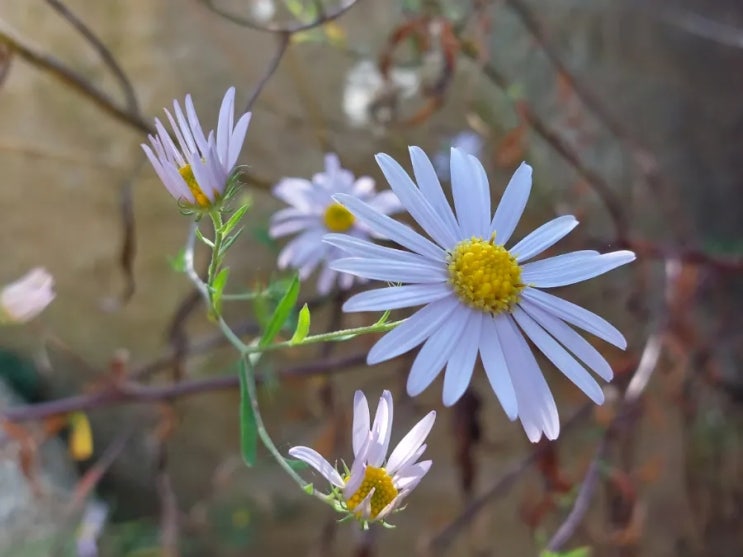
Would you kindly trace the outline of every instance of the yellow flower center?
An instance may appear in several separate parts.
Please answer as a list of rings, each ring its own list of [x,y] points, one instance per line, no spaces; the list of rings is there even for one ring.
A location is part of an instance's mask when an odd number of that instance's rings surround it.
[[[345,232],[351,228],[355,222],[355,218],[350,211],[340,204],[335,202],[330,205],[327,208],[324,215],[324,223],[327,229],[333,232]]]
[[[193,195],[198,206],[202,208],[208,208],[211,204],[210,200],[208,199],[199,186],[194,175],[190,164],[187,164],[179,169],[179,173],[186,183]]]
[[[383,509],[397,497],[398,492],[393,483],[392,479],[385,469],[367,466],[365,472],[364,478],[359,488],[354,495],[347,500],[347,505],[350,510],[354,510],[374,488],[374,492],[370,499],[371,513],[370,518],[374,519]]]
[[[521,283],[521,269],[515,259],[503,246],[495,244],[495,233],[488,242],[476,237],[459,242],[449,254],[448,261],[449,282],[459,299],[465,304],[473,308],[493,314],[509,311],[518,301],[525,285]]]

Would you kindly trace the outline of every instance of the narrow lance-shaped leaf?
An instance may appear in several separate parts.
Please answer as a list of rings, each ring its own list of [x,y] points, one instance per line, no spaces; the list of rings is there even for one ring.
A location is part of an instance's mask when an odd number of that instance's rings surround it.
[[[307,336],[309,331],[311,318],[309,309],[307,303],[305,303],[299,313],[297,324],[294,334],[291,339],[291,344],[296,344],[302,342]]]
[[[246,464],[251,467],[255,464],[257,447],[257,426],[248,389],[249,373],[253,373],[253,369],[250,363],[244,358],[241,358],[239,366],[240,394],[240,423],[241,455]]]
[[[259,343],[259,347],[264,347],[270,344],[278,333],[294,307],[298,298],[299,290],[299,277],[295,275],[288,289],[278,304],[269,322]]]
[[[211,297],[213,310],[217,314],[221,314],[221,305],[222,297],[227,281],[229,273],[229,268],[222,268],[215,278],[211,286]]]
[[[237,209],[223,226],[221,230],[222,234],[225,236],[231,232],[244,216],[249,209],[251,204],[245,204]]]

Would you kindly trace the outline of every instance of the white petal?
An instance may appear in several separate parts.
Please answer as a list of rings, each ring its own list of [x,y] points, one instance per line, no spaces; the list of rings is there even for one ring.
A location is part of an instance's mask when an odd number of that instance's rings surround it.
[[[487,216],[484,212],[485,208],[481,204],[480,179],[474,173],[466,154],[455,148],[451,148],[451,185],[458,223],[465,238],[469,238],[473,236],[484,238],[488,237],[488,231],[484,224],[489,216],[489,206]]]
[[[478,352],[478,347],[481,335],[482,322],[485,314],[478,311],[472,311],[464,326],[458,343],[448,360],[444,378],[443,395],[443,402],[445,406],[450,406],[457,402],[464,393],[471,380]]]
[[[496,233],[496,241],[500,244],[506,244],[513,233],[522,215],[530,194],[532,183],[532,168],[525,161],[517,169],[510,180],[505,190],[491,222],[491,230]]]
[[[371,432],[359,451],[359,456],[354,459],[347,481],[343,487],[343,494],[346,499],[350,498],[356,493],[363,482],[365,476],[366,464],[366,458],[369,449],[373,444]]]
[[[295,233],[311,227],[319,227],[317,218],[313,216],[302,216],[304,217],[293,218],[281,221],[271,225],[269,229],[269,234],[271,238],[277,238]]]
[[[602,355],[587,341],[567,324],[530,301],[524,299],[520,301],[519,306],[556,339],[572,352],[603,379],[610,381],[613,377],[613,371],[610,365]]]
[[[428,235],[441,246],[450,247],[457,243],[457,238],[446,225],[442,222],[433,208],[400,165],[391,157],[381,152],[376,157],[377,162],[391,187],[409,213]]]
[[[370,432],[370,414],[367,400],[362,391],[356,390],[354,397],[353,426],[352,427],[352,443],[354,456],[357,457]]]
[[[554,219],[546,223],[535,230],[525,237],[508,251],[516,258],[517,262],[521,263],[539,254],[559,241],[575,228],[578,224],[577,219],[571,215],[566,215]]]
[[[246,134],[251,118],[251,113],[244,113],[236,124],[231,136],[230,141],[227,161],[226,162],[226,166],[228,169],[232,169],[236,163],[243,145]]]
[[[231,86],[225,94],[222,101],[218,118],[217,133],[216,142],[218,151],[226,165],[229,152],[229,141],[232,130],[232,122],[234,118],[234,110],[235,88]]]
[[[432,460],[427,460],[408,466],[401,470],[397,477],[395,482],[396,486],[399,491],[405,491],[409,492],[417,486],[422,479],[429,471],[432,464]]]
[[[471,311],[456,301],[456,309],[443,323],[437,324],[437,328],[423,346],[414,361],[407,382],[407,391],[410,396],[417,396],[431,384],[451,356],[456,347]]]
[[[430,265],[433,263],[430,258],[425,257],[415,253],[379,245],[361,238],[354,237],[348,234],[328,233],[323,237],[323,242],[334,246],[354,257],[358,257],[370,259],[389,260],[393,260],[415,264]],[[442,269],[445,265],[443,257],[438,263]]]
[[[436,411],[431,411],[410,430],[397,445],[390,455],[385,467],[389,475],[393,475],[400,469],[406,466],[424,443],[432,428],[435,421],[436,415]]]
[[[587,395],[595,404],[603,404],[604,396],[602,388],[584,367],[579,364],[570,354],[529,316],[521,308],[517,307],[512,314],[514,318],[521,328],[543,354],[571,381]]]
[[[368,201],[369,206],[381,213],[387,215],[399,212],[404,209],[398,197],[391,190],[385,190],[370,198]]]
[[[526,287],[522,293],[523,298],[531,301],[547,312],[608,342],[622,349],[626,349],[627,343],[621,332],[603,318],[584,308],[561,298],[534,288]]]
[[[312,199],[311,193],[313,189],[312,183],[307,180],[299,178],[284,178],[275,185],[272,190],[273,195],[288,204],[308,214],[321,214],[321,208],[314,203]]]
[[[393,358],[408,351],[422,343],[431,333],[441,326],[460,305],[456,299],[446,299],[429,304],[419,310],[401,324],[381,338],[370,350],[366,361],[370,365]]]
[[[510,377],[509,372],[493,319],[487,317],[483,322],[479,347],[482,361],[490,384],[508,418],[512,421],[518,417],[518,407],[516,395]]]
[[[417,183],[422,193],[434,209],[442,222],[449,230],[449,234],[456,239],[462,239],[461,231],[443,191],[437,175],[431,161],[419,147],[411,146],[409,149],[415,177]],[[443,246],[450,249],[453,246]]]
[[[382,311],[417,306],[434,302],[452,294],[451,288],[445,283],[438,283],[434,284],[420,284],[404,286],[394,286],[367,291],[353,296],[343,304],[343,310],[348,312],[365,311]]]
[[[448,277],[444,268],[433,263],[412,263],[393,260],[357,258],[344,258],[336,260],[330,264],[330,268],[338,271],[352,274],[363,278],[379,280],[395,283],[428,283],[445,282]]]
[[[533,442],[538,442],[543,433],[551,440],[556,439],[559,434],[559,417],[554,399],[533,355],[525,340],[509,315],[500,315],[493,320],[498,334],[501,346],[508,347],[504,352],[514,390],[516,395],[520,420],[529,439]]]
[[[371,229],[402,246],[436,261],[442,261],[446,257],[443,249],[406,226],[381,213],[354,197],[346,194],[336,194],[333,198],[349,210],[354,216],[367,224]]]
[[[630,251],[618,251],[590,257],[577,257],[573,263],[566,265],[564,261],[556,262],[551,262],[552,258],[533,263],[528,263],[522,267],[522,279],[526,282],[542,288],[563,286],[586,280],[605,273],[615,268],[635,260],[635,254]],[[527,268],[527,266],[541,264],[539,273]]]
[[[337,471],[328,461],[312,448],[302,446],[292,447],[289,451],[289,455],[305,462],[314,468],[328,480],[332,484],[338,487],[344,487],[344,483],[340,475]]]
[[[335,279],[340,275],[331,269],[326,264],[322,269],[318,277],[317,284],[317,291],[320,296],[324,296],[330,293],[335,283]],[[343,277],[350,276],[352,281],[352,276],[343,274]],[[342,281],[345,285],[345,281]]]
[[[384,391],[379,401],[371,431],[371,441],[365,458],[368,465],[378,467],[384,462],[388,448],[392,424],[392,417],[393,409],[391,395],[388,391]]]
[[[477,223],[477,227],[482,230],[483,237],[488,234],[491,217],[491,202],[489,181],[485,170],[479,159],[471,154],[467,154],[466,157],[468,161],[474,181],[473,187],[475,187],[479,197],[478,201],[479,211],[472,217],[479,217],[481,221]]]

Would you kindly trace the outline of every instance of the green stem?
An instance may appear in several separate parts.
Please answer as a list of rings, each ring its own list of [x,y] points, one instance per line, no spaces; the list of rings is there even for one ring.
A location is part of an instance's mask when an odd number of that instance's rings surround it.
[[[263,422],[259,406],[257,395],[257,389],[252,365],[246,365],[246,380],[248,393],[255,420],[256,427],[258,434],[264,445],[291,478],[304,490],[308,484],[289,464],[275,445]]]

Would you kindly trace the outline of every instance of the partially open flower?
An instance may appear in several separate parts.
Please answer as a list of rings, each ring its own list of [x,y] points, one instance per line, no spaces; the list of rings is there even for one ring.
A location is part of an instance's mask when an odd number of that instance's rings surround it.
[[[178,143],[177,147],[159,119],[155,119],[157,134],[148,136],[151,146],[141,145],[159,177],[172,196],[187,207],[197,210],[210,209],[222,198],[234,169],[246,135],[251,113],[245,113],[234,124],[234,109],[235,89],[230,87],[224,96],[220,110],[216,133],[212,130],[205,136],[189,94],[185,99],[185,115],[178,101],[173,102],[175,117],[165,108],[166,114]]]
[[[427,447],[425,441],[435,421],[436,413],[432,410],[406,434],[387,459],[393,416],[393,403],[391,393],[385,390],[380,399],[373,424],[370,429],[370,415],[367,400],[361,391],[355,392],[352,440],[354,460],[350,470],[346,469],[343,475],[321,455],[309,447],[297,446],[289,450],[290,455],[305,462],[314,468],[328,480],[333,487],[330,495],[339,510],[346,512],[363,522],[382,521],[393,512],[399,509],[402,502],[418,484],[431,467],[432,460],[418,461]]]
[[[31,320],[43,311],[56,296],[53,290],[54,278],[44,268],[34,268],[18,280],[5,286],[0,293],[0,323],[23,323]]]

